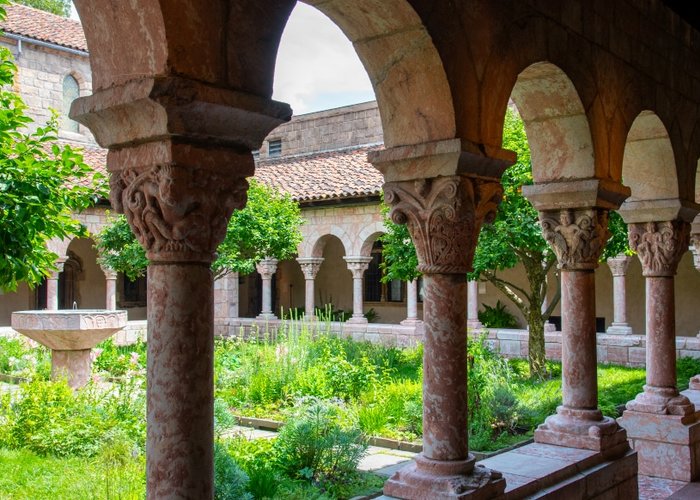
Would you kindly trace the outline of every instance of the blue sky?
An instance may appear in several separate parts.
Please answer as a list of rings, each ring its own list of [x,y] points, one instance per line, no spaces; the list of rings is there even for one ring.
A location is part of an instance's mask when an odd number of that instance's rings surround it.
[[[374,94],[366,73],[351,45],[339,28],[320,12],[306,4],[298,3],[291,16],[282,37],[276,67],[273,98],[290,104],[296,115],[375,99]]]

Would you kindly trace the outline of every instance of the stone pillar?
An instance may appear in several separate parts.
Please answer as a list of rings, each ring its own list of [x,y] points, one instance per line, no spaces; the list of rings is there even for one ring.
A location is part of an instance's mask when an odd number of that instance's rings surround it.
[[[407,224],[415,245],[424,282],[424,323],[425,327],[423,401],[423,452],[416,457],[415,462],[394,474],[385,485],[384,492],[388,496],[409,499],[438,498],[493,498],[502,494],[505,486],[501,474],[482,467],[474,467],[474,457],[469,453],[467,427],[468,410],[467,399],[467,322],[465,306],[467,299],[466,274],[470,268],[479,231],[483,220],[494,216],[502,192],[500,183],[456,175],[411,181],[387,182],[384,186],[385,200],[391,207],[391,218],[396,223]]]
[[[629,224],[630,245],[638,254],[646,281],[646,384],[642,393],[629,403],[619,422],[626,428],[633,446],[639,455],[639,473],[665,478],[692,481],[700,477],[700,423],[694,406],[686,396],[679,394],[676,383],[675,310],[674,279],[679,261],[688,248],[690,225],[685,221],[676,219],[669,221],[651,221]]]
[[[102,268],[106,281],[106,287],[105,308],[108,310],[117,310],[117,299],[116,301],[117,293],[116,287],[117,281],[117,272],[112,270],[108,268]]]
[[[254,161],[250,151],[259,147],[268,133],[292,115],[288,105],[225,87],[221,81],[214,84],[167,73],[167,68],[157,75],[141,75],[135,79],[122,79],[105,89],[98,86],[92,95],[76,99],[71,106],[71,117],[90,128],[99,144],[109,149],[106,166],[110,172],[110,201],[117,212],[125,213],[130,225],[151,263],[148,270],[147,463],[147,498],[213,498],[213,276],[210,268],[217,247],[226,234],[227,225],[233,210],[245,206],[248,177],[254,174]]]
[[[46,305],[47,310],[58,310],[58,285],[59,275],[63,270],[66,259],[62,258],[55,261],[56,270],[52,271],[50,275],[46,279],[46,292],[47,296]]]
[[[467,324],[468,328],[475,330],[479,330],[483,328],[483,324],[479,321],[478,316],[479,305],[478,300],[478,281],[472,280],[468,282],[468,299],[467,315],[468,319]]]
[[[300,258],[302,257],[296,259],[300,265],[305,278],[305,318],[310,321],[315,319],[315,278],[320,269],[322,263],[324,259],[320,257],[314,257]]]
[[[544,333],[551,333],[556,332],[556,326],[547,319],[544,324]],[[542,304],[541,309],[541,313],[544,314],[549,307],[550,302],[547,294],[545,293]]]
[[[407,305],[407,315],[406,319],[402,320],[400,324],[409,326],[414,325],[420,322],[418,318],[418,279],[414,279],[410,281],[407,281],[407,295],[406,299]]]
[[[535,431],[535,442],[597,451],[609,458],[616,458],[625,454],[629,448],[624,430],[611,417],[604,417],[598,407],[595,284],[594,272],[598,265],[598,260],[608,238],[608,210],[594,203],[592,207],[543,210],[536,195],[531,195],[537,208],[544,237],[556,254],[561,275],[562,347],[562,404],[554,415],[550,416]],[[593,194],[598,198],[597,185]]]
[[[614,311],[613,322],[607,329],[607,333],[612,334],[633,334],[632,329],[627,322],[626,282],[626,274],[631,257],[624,254],[620,254],[615,257],[607,259],[607,263],[613,275],[613,307]]]
[[[347,321],[350,323],[368,323],[364,315],[363,306],[363,279],[364,273],[368,268],[372,257],[354,256],[349,257],[344,257],[348,268],[351,272],[353,277],[353,312],[352,317]]]
[[[235,319],[239,318],[240,291],[239,286],[239,272],[233,272],[229,277],[229,316],[231,319]]]
[[[262,311],[257,317],[258,319],[269,320],[273,320],[277,318],[272,309],[273,308],[272,299],[272,278],[276,271],[278,262],[276,259],[271,258],[267,258],[260,261],[256,266],[256,268],[262,279]]]

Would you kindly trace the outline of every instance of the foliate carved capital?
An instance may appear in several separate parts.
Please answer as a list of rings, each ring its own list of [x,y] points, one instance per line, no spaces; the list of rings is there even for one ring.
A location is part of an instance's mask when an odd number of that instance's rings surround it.
[[[111,269],[104,267],[101,268],[105,276],[106,281],[107,280],[116,280],[117,278],[118,273],[115,271]]]
[[[371,261],[371,257],[344,257],[344,260],[346,260],[348,270],[350,270],[354,279],[362,279],[364,273],[368,268]]]
[[[244,176],[229,170],[223,164],[220,169],[170,163],[136,167],[128,167],[113,173],[110,181],[112,202],[117,211],[125,213],[137,239],[146,250],[148,259],[154,262],[180,262],[184,261],[209,263],[214,260],[216,248],[225,236],[228,221],[234,209],[245,207],[248,184]]]
[[[608,210],[599,208],[584,208],[580,209],[565,209],[539,212],[539,217],[544,237],[557,256],[559,269],[568,270],[580,270],[595,269],[598,265],[598,261],[610,234],[608,230]]]
[[[270,258],[262,260],[256,264],[256,269],[263,279],[271,279],[275,273],[277,269],[278,260]]]
[[[628,267],[631,260],[631,257],[624,254],[620,254],[618,255],[607,259],[607,263],[611,271],[612,275],[616,277],[621,276],[625,276],[627,272]]]
[[[700,233],[691,233],[690,238],[690,249],[692,253],[693,257],[694,267],[700,271]]]
[[[407,224],[415,245],[419,263],[418,270],[426,274],[465,274],[470,270],[478,235],[482,224],[493,222],[502,196],[502,186],[498,182],[464,176],[447,176],[411,181],[392,182],[384,184],[384,194],[386,203],[391,206],[390,218],[397,224]]]
[[[688,249],[690,238],[690,224],[681,220],[671,221],[654,221],[642,223],[636,223],[628,225],[630,247],[637,252],[643,269],[643,275],[647,277],[670,277],[676,274],[678,264],[682,256]]]
[[[314,280],[323,262],[324,258],[316,258],[312,257],[310,258],[298,258],[297,260],[299,263],[306,280]]]

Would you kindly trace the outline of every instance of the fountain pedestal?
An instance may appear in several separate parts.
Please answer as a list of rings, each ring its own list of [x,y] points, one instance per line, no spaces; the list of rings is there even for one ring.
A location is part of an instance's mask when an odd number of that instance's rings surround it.
[[[49,310],[12,312],[11,325],[14,330],[47,347],[52,349],[52,378],[66,377],[70,387],[75,389],[83,386],[89,381],[91,374],[91,351],[98,343],[124,328],[127,323],[127,311],[97,310],[75,310]]]

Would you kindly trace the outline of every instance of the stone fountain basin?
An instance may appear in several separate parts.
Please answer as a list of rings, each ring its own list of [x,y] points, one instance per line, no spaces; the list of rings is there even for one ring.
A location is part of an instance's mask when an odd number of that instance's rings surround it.
[[[78,309],[68,309],[66,310],[38,310],[13,312],[11,318],[11,325],[14,330],[47,347],[54,350],[79,350],[90,349],[120,330],[127,325],[127,312],[118,310]]]

